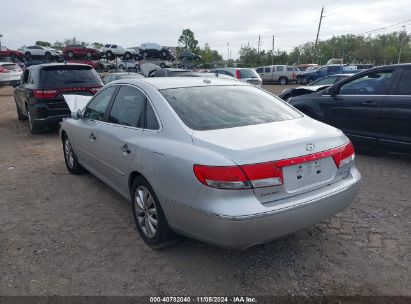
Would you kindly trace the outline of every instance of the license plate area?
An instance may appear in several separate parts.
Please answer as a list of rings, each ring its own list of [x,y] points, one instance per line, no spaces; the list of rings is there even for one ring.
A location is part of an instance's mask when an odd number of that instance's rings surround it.
[[[283,169],[284,181],[284,185],[287,192],[293,192],[315,187],[319,186],[332,180],[335,176],[337,169],[333,160],[332,157],[322,159],[296,165],[285,167]]]

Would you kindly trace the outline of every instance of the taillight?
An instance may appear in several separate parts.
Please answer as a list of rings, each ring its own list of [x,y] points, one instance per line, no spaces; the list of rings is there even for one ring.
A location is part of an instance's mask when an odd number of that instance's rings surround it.
[[[33,93],[34,97],[44,99],[48,99],[56,97],[58,94],[58,90],[34,90]]]
[[[212,166],[194,165],[193,168],[194,173],[198,180],[205,185],[216,188],[225,189],[245,189],[276,186],[283,184],[283,175],[282,168],[286,167],[314,161],[332,156],[338,169],[350,163],[354,159],[355,155],[354,148],[351,142],[342,146],[328,150],[312,154],[292,158],[269,162],[236,166]]]
[[[89,90],[92,95],[93,93],[93,95],[97,93],[100,89],[101,88],[90,88]]]
[[[4,68],[5,67],[0,66],[0,73],[9,73],[10,71],[9,70]]]
[[[240,71],[241,70],[236,70],[236,78],[239,79],[241,78]]]
[[[239,166],[212,166],[194,165],[193,170],[195,175],[200,182],[208,186],[216,188],[227,189],[250,189],[251,185],[248,179],[244,173]]]
[[[354,148],[351,142],[350,142],[346,144],[338,148],[337,147],[338,151],[333,155],[333,158],[335,162],[337,167],[340,168],[354,160],[355,156],[355,153]]]
[[[281,185],[283,182],[283,176],[281,168],[277,167],[276,162],[266,162],[268,163],[263,163],[248,165],[244,165],[240,166],[245,173],[249,179],[251,183],[254,188],[261,187],[267,187]]]

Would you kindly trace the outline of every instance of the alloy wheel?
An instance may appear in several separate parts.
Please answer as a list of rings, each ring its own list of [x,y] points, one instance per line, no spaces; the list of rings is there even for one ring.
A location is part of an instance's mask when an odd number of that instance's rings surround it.
[[[139,186],[135,193],[135,210],[138,224],[145,235],[149,238],[153,238],[156,236],[158,225],[157,209],[154,200],[153,196],[147,188],[143,186]]]
[[[74,156],[71,144],[68,138],[66,138],[64,142],[64,152],[67,163],[70,168],[73,168],[74,164]]]

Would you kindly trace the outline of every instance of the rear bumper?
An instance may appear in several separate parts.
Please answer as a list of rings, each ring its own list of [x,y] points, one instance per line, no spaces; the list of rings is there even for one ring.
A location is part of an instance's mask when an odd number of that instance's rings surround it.
[[[239,217],[229,217],[212,214],[190,208],[181,204],[171,203],[161,204],[165,206],[166,215],[172,228],[184,235],[223,247],[234,249],[243,249],[261,243],[267,242],[302,229],[306,227],[322,221],[345,209],[351,204],[359,189],[361,176],[357,169],[349,180],[342,183],[336,188],[323,191],[303,200],[296,198],[295,203],[291,207],[285,208],[280,208],[261,214],[247,215]]]
[[[48,108],[46,104],[42,104],[40,103],[32,107],[33,120],[39,125],[56,125],[66,117],[70,117],[71,114],[69,109],[61,108],[56,109],[52,109]]]

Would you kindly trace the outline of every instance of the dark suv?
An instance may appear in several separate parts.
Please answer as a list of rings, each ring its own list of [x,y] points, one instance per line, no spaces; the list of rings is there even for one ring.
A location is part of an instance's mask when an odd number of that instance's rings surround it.
[[[200,61],[201,59],[201,57],[200,56],[188,51],[183,51],[179,53],[179,59],[185,59],[189,61]]]
[[[86,58],[89,59],[101,59],[101,52],[93,48],[89,48],[84,46],[80,44],[74,44],[72,45],[66,45],[63,51],[63,56],[67,59],[71,59],[75,58],[82,59]]]
[[[377,149],[411,153],[411,64],[399,64],[379,67],[367,70],[345,79],[319,92],[291,98],[289,103],[311,117],[336,127],[343,131],[357,146],[362,146],[372,150]]]
[[[28,119],[31,133],[40,133],[45,126],[57,125],[64,117],[69,117],[71,113],[63,97],[64,94],[72,94],[90,96],[94,95],[103,85],[100,78],[95,70],[90,65],[74,64],[41,64],[28,67],[23,73],[20,81],[15,83],[14,95],[18,119],[23,120]]]

